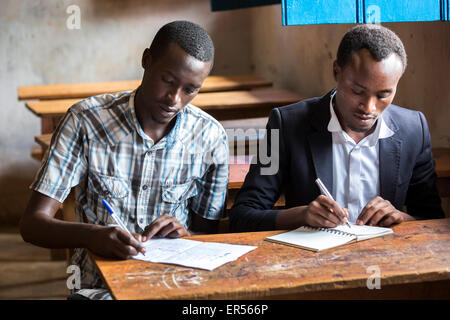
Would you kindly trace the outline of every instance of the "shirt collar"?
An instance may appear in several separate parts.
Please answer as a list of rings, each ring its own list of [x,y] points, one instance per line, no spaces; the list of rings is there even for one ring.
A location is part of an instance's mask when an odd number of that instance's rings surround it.
[[[374,132],[365,138],[360,142],[367,141],[368,146],[375,146],[379,139],[387,138],[393,135],[394,133],[387,125],[383,118],[383,112],[379,117]],[[331,118],[329,122],[327,128],[330,133],[336,132],[341,132],[346,137],[348,136],[342,128],[333,107],[333,100],[337,91],[334,91],[330,97],[330,110]]]

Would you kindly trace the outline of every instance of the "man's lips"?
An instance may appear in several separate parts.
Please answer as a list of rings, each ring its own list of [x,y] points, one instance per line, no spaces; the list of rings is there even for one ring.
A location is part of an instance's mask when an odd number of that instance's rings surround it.
[[[177,111],[176,108],[172,108],[166,105],[160,104],[159,106],[163,112],[164,111],[166,113],[175,113]]]
[[[374,116],[369,116],[356,113],[355,116],[357,118],[362,121],[368,121],[376,119],[376,117]]]

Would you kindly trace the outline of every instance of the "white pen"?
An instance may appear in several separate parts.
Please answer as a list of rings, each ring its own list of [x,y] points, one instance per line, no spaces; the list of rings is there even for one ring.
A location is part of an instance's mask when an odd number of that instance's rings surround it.
[[[321,191],[325,196],[334,201],[335,201],[334,199],[323,183],[320,179],[321,178],[317,178],[315,181]],[[345,222],[348,227],[351,228],[350,224],[349,224],[347,219],[344,214],[344,216],[346,220],[346,222]]]

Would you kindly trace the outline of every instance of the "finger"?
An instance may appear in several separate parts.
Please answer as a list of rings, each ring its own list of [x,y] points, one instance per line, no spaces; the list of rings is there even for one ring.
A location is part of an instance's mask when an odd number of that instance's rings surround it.
[[[348,219],[349,215],[348,210],[347,208],[342,208],[346,218]]]
[[[371,226],[375,226],[378,225],[379,221],[380,221],[390,212],[386,211],[388,210],[388,207],[380,207],[377,211],[373,213],[373,214],[367,222],[366,224]]]
[[[394,224],[395,222],[395,218],[391,215],[386,215],[379,223],[380,226],[384,227],[388,227]]]
[[[336,201],[333,200],[325,196],[321,195],[317,199],[318,202],[329,211],[337,218],[337,222],[335,218],[328,219],[330,220],[337,223],[337,224],[346,222],[345,221],[345,214],[343,210]]]
[[[338,225],[339,224],[339,220],[335,215],[334,213],[330,212],[330,210],[322,206],[322,205],[315,201],[313,201],[310,205],[308,209],[309,210],[308,214],[311,219],[310,225],[314,226],[325,227],[334,227]]]
[[[397,211],[388,200],[381,199],[381,200],[377,205],[378,209],[372,216],[367,223],[368,225],[372,225],[373,226],[378,225],[381,220],[387,215],[391,215]]]
[[[143,242],[144,241],[146,241],[156,235],[163,228],[171,222],[174,218],[169,216],[170,217],[168,217],[164,215],[155,220],[149,225],[146,227],[142,235]]]
[[[170,233],[177,230],[181,229],[184,229],[183,226],[175,221],[170,221],[169,223],[160,229],[158,233],[155,234],[159,237],[165,237]],[[180,230],[180,235],[182,231]]]
[[[170,238],[178,238],[186,236],[190,236],[192,234],[189,231],[184,228],[180,228],[173,231],[166,235],[168,236],[165,237]]]
[[[320,215],[316,215],[312,217],[312,219],[311,226],[316,227],[333,228],[337,226],[337,223],[332,222],[329,220]]]
[[[402,222],[402,218],[401,214],[397,211],[394,212],[385,216],[379,223],[379,225],[388,227],[398,223]]]
[[[114,247],[114,249],[113,251],[116,257],[120,259],[128,259],[130,256],[135,255],[137,254],[137,250],[133,247],[128,245],[125,245],[121,242],[117,242]]]
[[[140,241],[138,241],[134,235],[127,232],[125,230],[119,229],[117,233],[117,236],[119,240],[125,244],[133,247],[138,251],[140,251],[145,250],[142,245]]]
[[[375,212],[378,211],[379,207],[381,201],[385,201],[380,197],[375,197],[375,198],[368,202],[361,212],[357,219],[356,224],[361,225],[365,225]]]
[[[132,235],[138,242],[142,242],[142,236],[140,234],[132,233]]]

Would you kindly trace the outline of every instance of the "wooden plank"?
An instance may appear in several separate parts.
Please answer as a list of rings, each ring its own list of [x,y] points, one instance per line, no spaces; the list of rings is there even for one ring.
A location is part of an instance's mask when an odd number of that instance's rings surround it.
[[[133,90],[140,86],[141,80],[130,80],[128,81],[114,81],[108,82],[84,83],[48,85],[34,86],[22,86],[18,88],[18,96],[19,100],[25,100],[38,99],[42,100],[57,99],[84,98],[105,93],[110,93]],[[256,75],[250,74],[248,75],[218,76],[210,76],[206,78],[200,91],[205,92],[227,91],[234,90],[246,90],[254,88],[267,87],[272,86],[272,82],[264,79]]]
[[[118,261],[92,256],[113,295],[117,299],[250,299],[282,297],[294,298],[311,293],[318,297],[320,292],[334,292],[333,298],[340,298],[341,290],[358,289],[366,293],[375,291],[383,297],[383,290],[392,286],[419,283],[442,282],[449,283],[450,277],[450,219],[439,219],[407,222],[394,226],[394,233],[386,236],[350,244],[321,252],[313,252],[270,242],[263,240],[268,236],[280,233],[282,231],[253,232],[194,236],[189,239],[259,246],[257,249],[212,271],[207,271],[171,265],[159,264],[135,260]],[[379,270],[381,290],[368,290],[367,285],[368,278],[374,274],[368,268],[375,265]],[[450,298],[448,290],[440,293],[443,299]],[[352,296],[353,300],[361,296]]]
[[[214,92],[210,93],[200,93],[193,99],[192,104],[211,114],[217,118],[221,118],[222,115],[229,119],[264,117],[268,116],[272,108],[293,103],[304,99],[298,94],[290,91],[270,88],[271,89],[263,89],[247,91]],[[26,107],[36,115],[42,117],[52,117],[64,115],[69,108],[80,100],[78,99],[63,99],[65,100],[26,101]],[[233,110],[236,114],[231,114]],[[225,114],[229,114],[228,118]]]
[[[433,148],[432,151],[434,158],[436,162],[436,170],[438,177],[443,178],[445,177],[450,178],[450,148]]]

